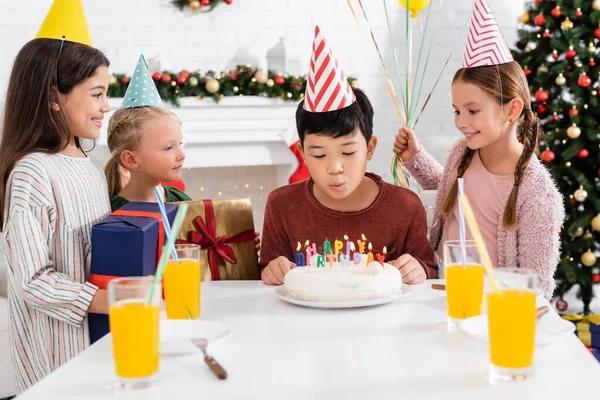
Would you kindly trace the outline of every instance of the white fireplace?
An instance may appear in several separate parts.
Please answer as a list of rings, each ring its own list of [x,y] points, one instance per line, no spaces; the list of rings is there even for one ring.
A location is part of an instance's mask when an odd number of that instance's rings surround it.
[[[295,117],[296,102],[252,96],[244,97],[226,97],[215,103],[212,99],[180,98],[180,107],[172,107],[182,122],[186,156],[182,178],[186,185],[186,192],[194,199],[210,199],[245,197],[250,198],[253,204],[255,227],[259,232],[262,228],[265,202],[269,192],[278,187],[288,183],[288,179],[297,166],[295,158],[289,148],[289,144],[296,140]],[[109,156],[106,141],[106,131],[111,113],[106,115],[101,136],[91,154],[105,163]],[[109,99],[113,111],[119,107],[122,99]]]

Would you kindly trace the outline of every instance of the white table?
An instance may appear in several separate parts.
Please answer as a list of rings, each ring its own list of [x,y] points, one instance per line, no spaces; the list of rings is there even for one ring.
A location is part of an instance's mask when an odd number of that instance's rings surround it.
[[[536,350],[535,376],[529,381],[494,385],[488,383],[488,355],[486,345],[475,341],[460,332],[447,332],[444,292],[431,290],[431,281],[413,287],[411,294],[390,304],[370,308],[343,310],[310,309],[288,304],[276,297],[274,289],[259,282],[230,281],[202,283],[202,318],[222,322],[233,330],[233,337],[209,347],[209,352],[228,370],[229,378],[223,382],[216,379],[204,363],[200,353],[177,357],[161,357],[159,380],[150,388],[137,391],[119,392],[114,389],[114,375],[110,334],[63,366],[25,393],[18,399],[170,399],[321,399],[414,398],[503,399],[563,399],[577,394],[578,398],[598,398],[594,382],[600,377],[600,365],[573,334],[547,347]]]

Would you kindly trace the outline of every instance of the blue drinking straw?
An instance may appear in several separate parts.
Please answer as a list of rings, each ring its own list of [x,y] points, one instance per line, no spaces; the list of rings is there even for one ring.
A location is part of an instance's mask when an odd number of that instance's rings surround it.
[[[171,234],[171,229],[169,221],[167,216],[165,204],[164,203],[158,186],[154,188],[163,222],[165,229],[166,234],[168,239]],[[173,260],[178,264],[178,258],[174,246],[171,248]]]

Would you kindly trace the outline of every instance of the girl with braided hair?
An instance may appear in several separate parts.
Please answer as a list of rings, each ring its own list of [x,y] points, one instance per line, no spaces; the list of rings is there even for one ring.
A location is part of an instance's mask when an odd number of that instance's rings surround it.
[[[543,133],[538,119],[531,109],[531,97],[527,81],[522,68],[514,61],[495,23],[479,35],[472,27],[478,22],[475,13],[462,67],[455,74],[452,85],[452,98],[456,127],[464,136],[453,145],[444,168],[421,147],[413,131],[407,128],[400,128],[394,144],[394,152],[399,155],[404,165],[423,189],[437,190],[433,227],[430,233],[430,243],[440,258],[445,240],[459,240],[457,188],[457,178],[464,177],[464,190],[471,203],[494,267],[516,267],[534,270],[538,277],[538,286],[546,298],[550,299],[555,288],[554,275],[560,256],[560,231],[564,217],[563,199],[549,173],[537,158],[538,140]],[[473,46],[486,40],[487,46]],[[480,0],[481,10],[488,6]]]

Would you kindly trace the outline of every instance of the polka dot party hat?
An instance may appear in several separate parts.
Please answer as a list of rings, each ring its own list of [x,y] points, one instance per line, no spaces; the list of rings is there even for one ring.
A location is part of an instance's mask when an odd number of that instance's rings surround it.
[[[145,107],[143,106],[158,107],[163,107],[164,105],[157,90],[154,82],[148,69],[146,61],[143,55],[140,55],[137,65],[128,86],[122,103],[120,108]]]

